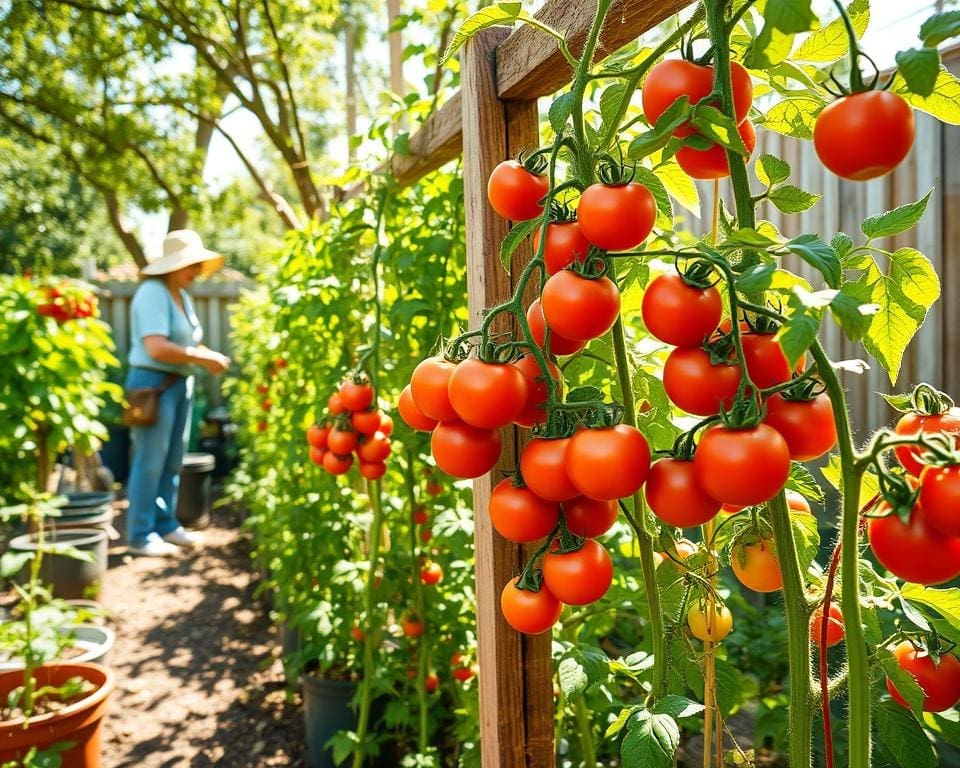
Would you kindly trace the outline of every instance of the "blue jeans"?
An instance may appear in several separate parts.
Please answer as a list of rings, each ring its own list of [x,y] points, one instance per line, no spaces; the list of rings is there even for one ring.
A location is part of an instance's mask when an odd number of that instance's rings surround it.
[[[131,546],[141,546],[149,540],[164,536],[181,527],[175,515],[184,453],[189,438],[190,418],[194,381],[193,376],[178,379],[162,393],[159,399],[158,416],[156,424],[131,428],[133,453],[128,484],[128,541]],[[131,367],[124,386],[130,388],[162,386],[167,374],[162,371]]]

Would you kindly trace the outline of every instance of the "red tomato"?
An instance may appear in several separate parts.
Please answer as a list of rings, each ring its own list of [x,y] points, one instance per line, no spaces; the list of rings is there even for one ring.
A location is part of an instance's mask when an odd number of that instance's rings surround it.
[[[403,421],[414,430],[428,432],[432,431],[437,426],[438,421],[430,418],[423,414],[416,405],[413,399],[410,385],[406,385],[398,398],[397,409]]]
[[[357,626],[351,627],[350,633],[353,638],[356,642],[363,642],[365,635],[362,629]]]
[[[443,486],[439,482],[433,481],[428,481],[425,486],[425,491],[428,495],[432,496],[436,496],[443,492]]]
[[[924,516],[929,524],[947,536],[960,537],[960,464],[945,467],[927,466],[921,474],[919,503],[924,511]]]
[[[585,341],[598,338],[612,328],[619,314],[620,304],[620,293],[615,283],[607,277],[588,279],[568,270],[564,270],[547,279],[540,300],[545,323],[566,339]]]
[[[458,421],[459,417],[450,402],[448,391],[449,381],[457,365],[440,357],[431,357],[420,362],[412,373],[410,386],[414,404],[428,418],[440,421]]]
[[[327,440],[331,427],[314,424],[307,430],[307,440],[309,445],[315,448],[322,450],[327,449]]]
[[[433,432],[431,439],[431,448],[434,459],[441,470],[454,477],[467,479],[479,477],[488,473],[496,464],[499,459],[501,450],[501,436],[496,430],[478,428],[456,421],[440,423]]]
[[[752,590],[759,592],[773,592],[781,589],[783,585],[781,572],[770,540],[763,540],[744,546],[735,547],[731,554],[731,565],[735,575],[742,584]]]
[[[261,384],[257,386],[257,391],[261,394],[267,394],[269,391],[269,385],[265,384]]]
[[[619,185],[593,184],[582,192],[578,205],[577,214],[582,232],[589,242],[604,250],[611,251],[622,251],[634,248],[643,242],[652,231],[657,212],[656,202],[648,189],[640,183],[631,182]]]
[[[272,407],[272,402],[268,397],[262,401],[261,405],[264,411],[269,411]]]
[[[487,189],[488,200],[493,208],[500,216],[516,222],[529,220],[541,215],[544,207],[539,201],[547,195],[549,188],[549,179],[545,176],[532,173],[519,163],[513,160],[507,160],[498,164],[489,177]]]
[[[522,450],[520,461],[521,474],[527,487],[535,494],[544,500],[563,502],[580,495],[567,474],[565,456],[571,438],[533,438]]]
[[[526,406],[528,393],[526,378],[517,367],[509,363],[490,363],[471,358],[458,364],[449,378],[448,392],[450,404],[461,420],[475,427],[497,429],[510,423],[521,414]]]
[[[510,479],[505,479],[496,485],[491,494],[489,502],[489,514],[493,526],[498,533],[506,539],[518,543],[529,543],[543,538],[551,534],[558,524],[560,512],[559,505],[536,496],[531,490],[525,487],[515,487]]]
[[[402,630],[405,636],[412,638],[417,638],[423,635],[425,629],[425,625],[421,620],[412,618],[404,618],[402,622]]]
[[[843,640],[845,632],[842,611],[836,603],[830,603],[828,615],[825,619],[822,605],[818,606],[811,617],[810,632],[811,643],[816,646],[820,646],[823,626],[826,621],[827,627],[826,647],[833,647]]]
[[[716,330],[722,315],[722,299],[718,290],[714,286],[704,289],[688,285],[679,274],[667,274],[659,275],[647,288],[642,299],[642,317],[647,330],[658,339],[666,343],[683,347],[697,347]]]
[[[924,693],[923,710],[930,712],[940,712],[955,706],[960,700],[960,660],[952,653],[941,654],[939,664],[936,664],[925,648],[916,648],[908,639],[898,644],[893,650],[893,654],[899,666],[913,676]],[[910,707],[889,678],[886,679],[887,688],[893,699],[906,708]]]
[[[334,427],[330,431],[327,438],[328,446],[330,451],[338,455],[344,456],[352,452],[357,445],[358,441],[358,437],[357,433]]]
[[[785,491],[788,510],[806,514],[813,514],[810,505],[806,498],[798,492],[789,489]]]
[[[333,475],[341,475],[346,473],[352,465],[353,461],[352,455],[338,455],[331,451],[327,451],[323,457],[323,468],[329,473]]]
[[[356,411],[351,414],[351,425],[356,432],[367,435],[371,435],[379,430],[381,423],[381,415],[379,411],[375,410],[367,410],[363,411]]]
[[[682,410],[688,413],[701,416],[717,415],[722,405],[725,410],[731,407],[741,380],[741,370],[738,365],[723,363],[715,365],[711,363],[709,353],[698,347],[678,347],[668,355],[663,371],[663,384],[669,399]]]
[[[382,477],[385,473],[387,468],[385,462],[372,462],[360,461],[359,470],[361,476],[369,480],[376,480]]]
[[[536,592],[518,588],[519,577],[516,577],[505,585],[500,598],[501,611],[507,623],[516,631],[526,634],[540,634],[550,629],[558,621],[564,605],[543,586]]]
[[[546,327],[540,299],[536,299],[530,305],[526,313],[526,318],[531,334],[531,342],[541,348],[544,347]],[[586,341],[568,339],[557,333],[551,327],[550,342],[550,352],[555,355],[561,356],[574,354],[582,349],[586,345]]]
[[[382,433],[378,432],[366,439],[357,449],[357,455],[360,460],[366,462],[382,462],[391,454],[391,447],[390,442]]]
[[[456,668],[452,671],[453,678],[461,682],[466,682],[476,676],[477,672],[476,664],[472,666],[464,666]]]
[[[747,506],[767,502],[783,488],[790,473],[791,461],[787,444],[777,431],[767,425],[762,424],[749,428],[735,429],[719,426],[711,427],[702,434],[694,458],[695,476],[702,488],[711,496],[721,502]]]
[[[730,175],[729,160],[726,149],[719,144],[713,143],[708,149],[700,150],[690,146],[684,146],[677,152],[676,160],[685,173],[694,179],[713,180],[726,178]],[[753,151],[756,145],[756,135],[754,127],[748,119],[738,126],[738,131],[749,156]]]
[[[341,402],[347,410],[354,411],[363,411],[369,409],[373,403],[374,399],[374,391],[370,384],[359,384],[352,381],[347,381],[340,385],[339,393]]]
[[[429,519],[429,514],[426,509],[422,507],[417,507],[412,514],[412,519],[415,524],[420,525],[424,525],[428,523]]]
[[[596,538],[607,532],[616,521],[620,509],[616,500],[600,501],[583,496],[579,496],[562,503],[563,513],[568,530],[579,537]]]
[[[379,429],[386,437],[392,435],[394,428],[394,423],[392,418],[386,414],[381,412],[379,413],[380,419],[380,424]]]
[[[567,222],[552,222],[548,223],[543,255],[545,269],[548,275],[552,275],[570,265],[576,260],[582,261],[588,250],[590,244],[582,233],[579,223],[575,220]],[[532,238],[532,245],[535,253],[539,251],[540,245],[540,228],[534,231]]]
[[[669,59],[660,62],[649,71],[642,89],[642,104],[644,113],[651,126],[679,97],[688,96],[691,106],[710,95],[713,89],[714,72],[712,65],[703,66],[681,59]],[[748,115],[752,102],[753,88],[749,73],[737,62],[730,63],[736,123],[742,123]],[[674,135],[680,137],[687,136],[695,132],[692,126],[684,125],[674,131]]]
[[[309,455],[312,462],[319,466],[323,466],[324,457],[327,451],[323,449],[311,446],[309,451]]]
[[[828,453],[837,443],[837,435],[832,404],[828,395],[823,393],[809,401],[786,400],[781,393],[774,393],[766,401],[766,415],[764,422],[778,431],[787,443],[793,460],[802,462],[815,459]]]
[[[605,548],[594,539],[586,539],[580,550],[564,553],[548,552],[543,559],[542,569],[544,586],[563,603],[577,606],[590,604],[602,598],[612,582],[613,574],[613,563]]]
[[[420,540],[424,543],[428,543],[432,539],[433,535],[431,530],[425,528],[420,531],[419,536]]]
[[[843,97],[825,107],[816,120],[813,133],[814,146],[821,162],[836,175],[846,179],[864,181],[884,175],[901,163],[913,145],[915,130],[913,110],[902,97],[889,91],[872,90]]]
[[[424,688],[427,693],[432,693],[436,691],[439,685],[439,678],[436,673],[429,672],[424,679]]]
[[[658,460],[651,466],[645,489],[646,498],[651,511],[661,520],[674,527],[690,527],[702,525],[715,517],[719,512],[721,504],[706,493],[697,481],[693,462],[668,457]]]
[[[439,564],[433,561],[425,561],[421,567],[420,574],[421,582],[427,585],[437,585],[443,578],[443,569]]]
[[[648,443],[641,432],[632,426],[622,424],[607,428],[579,430],[570,440],[565,459],[567,475],[581,494],[596,500],[607,501],[631,496],[639,490],[646,478],[650,464],[650,451]]]
[[[918,504],[912,509],[908,523],[904,523],[896,514],[871,518],[868,523],[868,539],[872,550],[879,563],[897,577],[913,583],[928,585],[946,582],[960,575],[960,538],[943,535],[927,521],[925,510]],[[883,503],[876,513],[881,515],[890,510],[889,505]]]
[[[928,434],[944,433],[956,436],[960,436],[960,408],[954,407],[942,414],[931,415],[914,412],[905,413],[899,420],[895,428],[897,435],[914,436],[921,433]],[[906,445],[907,446],[897,446],[894,450],[896,456],[901,465],[912,475],[919,476],[925,465],[920,459],[923,452],[922,447]],[[959,446],[958,437],[954,437],[954,446]]]
[[[333,393],[328,400],[328,412],[332,415],[336,415],[344,412],[347,410],[338,393]]]
[[[545,421],[546,412],[544,407],[548,397],[548,384],[536,359],[533,355],[526,355],[513,362],[520,371],[527,383],[527,397],[523,411],[513,420],[518,426],[532,427]],[[550,377],[554,380],[560,380],[560,371],[552,361],[547,360],[547,367]]]
[[[257,423],[257,430],[260,432],[265,432],[268,428],[268,423],[264,420],[259,420]]]
[[[793,373],[778,341],[775,340],[775,334],[746,333],[741,336],[744,355],[744,363],[751,379],[756,386],[762,389],[768,388],[789,381]]]

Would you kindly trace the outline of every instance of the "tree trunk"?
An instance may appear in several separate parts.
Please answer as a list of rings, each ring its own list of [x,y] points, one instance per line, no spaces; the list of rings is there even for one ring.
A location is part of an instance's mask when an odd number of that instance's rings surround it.
[[[127,229],[122,219],[119,201],[115,192],[111,190],[100,189],[106,205],[110,223],[124,246],[131,255],[137,265],[141,269],[148,264],[142,246],[133,232]]]
[[[403,96],[404,92],[403,66],[402,59],[402,35],[399,30],[388,34],[390,69],[390,88],[395,94]],[[387,4],[388,12],[388,21],[391,26],[400,13],[400,0],[388,0]]]

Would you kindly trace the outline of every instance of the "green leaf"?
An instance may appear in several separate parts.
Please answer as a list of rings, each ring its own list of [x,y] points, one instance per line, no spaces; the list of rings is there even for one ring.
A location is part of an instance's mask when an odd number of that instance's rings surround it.
[[[806,95],[791,97],[779,102],[768,110],[759,123],[769,130],[796,138],[810,140],[813,135],[813,127],[817,116],[826,104],[823,100]]]
[[[446,63],[452,55],[458,51],[468,40],[482,30],[493,26],[504,25],[510,25],[528,15],[522,8],[522,2],[499,2],[494,5],[482,9],[468,17],[456,32],[441,60],[441,64]]]
[[[609,725],[603,737],[608,739],[619,734],[633,715],[640,710],[640,706],[630,706],[621,710],[616,720]]]
[[[928,308],[940,297],[940,281],[934,266],[925,255],[913,248],[905,247],[894,252],[890,257],[890,279],[899,286],[904,296],[918,305]]]
[[[665,147],[673,136],[673,131],[688,121],[691,110],[688,97],[684,96],[675,101],[657,120],[650,130],[639,135],[632,140],[628,150],[628,156],[632,159],[641,159]]]
[[[590,681],[585,669],[578,660],[572,657],[566,657],[560,663],[558,669],[558,677],[561,688],[567,697],[573,697],[581,695],[589,685]]]
[[[921,48],[897,52],[895,57],[900,74],[911,92],[924,97],[928,97],[932,94],[935,87],[941,64],[940,55],[936,48]]]
[[[852,238],[843,232],[840,232],[835,234],[831,240],[831,246],[840,258],[842,263],[844,258],[852,249],[854,245]]]
[[[881,214],[869,217],[862,222],[861,229],[864,235],[871,239],[898,235],[914,227],[924,214],[933,189],[921,199],[913,203],[907,204]]]
[[[822,503],[824,499],[823,491],[808,468],[803,464],[799,462],[792,462],[790,475],[786,487],[796,491],[808,499],[817,503]]]
[[[811,0],[768,0],[764,12],[764,25],[760,33],[751,45],[747,55],[747,66],[754,69],[765,69],[786,59],[792,50],[794,35],[814,28],[818,19],[811,7]]]
[[[548,113],[550,125],[556,133],[560,133],[570,116],[577,100],[576,95],[572,92],[567,92],[556,98],[550,106]]]
[[[941,740],[954,746],[960,746],[960,713],[956,709],[952,709],[945,712],[939,713],[924,713],[923,717],[927,726],[938,735]]]
[[[845,56],[849,50],[849,37],[842,18],[838,17],[828,25],[815,32],[805,39],[791,57],[797,61],[818,62],[833,62]],[[870,17],[868,0],[855,0],[847,7],[847,11],[858,37],[862,37],[869,24]]]
[[[960,11],[948,11],[930,16],[921,26],[919,33],[920,38],[926,47],[935,47],[947,39],[960,35]]]
[[[640,711],[628,722],[628,732],[621,746],[621,768],[672,768],[680,737],[679,727],[671,716],[664,714],[657,714],[647,711]]]
[[[931,115],[941,122],[954,125],[960,124],[960,79],[941,65],[932,93],[926,97],[912,92],[903,77],[898,74],[895,78],[892,91],[901,95],[914,107]]]
[[[657,207],[657,226],[667,229],[671,228],[673,212],[670,197],[661,179],[651,170],[643,166],[637,166],[635,170],[635,179],[649,190],[653,196]]]
[[[572,403],[598,401],[603,400],[603,392],[596,387],[590,386],[582,386],[573,389],[566,395],[566,403]]]
[[[755,166],[755,172],[759,180],[768,187],[781,183],[787,180],[791,173],[790,165],[785,161],[773,155],[764,153],[758,160]]]
[[[658,176],[671,196],[685,209],[698,218],[700,214],[700,200],[699,191],[692,178],[685,173],[676,161],[671,160],[659,165],[656,170]]]
[[[737,278],[736,283],[736,289],[747,294],[754,293],[758,293],[767,290],[772,283],[773,277],[777,267],[771,263],[756,265],[750,268]]]
[[[835,251],[815,235],[811,234],[805,234],[787,242],[784,247],[791,252],[797,255],[822,274],[828,286],[835,289],[840,287],[841,277],[840,261]]]
[[[616,82],[605,89],[602,93],[599,100],[600,111],[602,120],[605,126],[613,122],[618,116],[627,91],[626,83]]]
[[[700,132],[704,136],[719,144],[725,148],[743,155],[748,154],[733,119],[714,107],[704,104],[694,107],[691,122]]]
[[[797,553],[801,569],[805,573],[818,554],[820,542],[817,519],[813,515],[804,514],[800,515],[791,515],[790,520],[797,547]]]
[[[772,190],[768,196],[770,201],[781,211],[785,213],[798,213],[808,210],[820,200],[822,195],[806,192],[793,185],[785,185]]]
[[[827,465],[820,468],[822,475],[833,488],[840,491],[842,483],[842,474],[840,460],[838,454],[831,454]],[[876,476],[872,471],[863,473],[859,498],[862,505],[878,493],[879,485]]]
[[[740,673],[734,665],[725,659],[717,658],[715,667],[717,692],[717,703],[723,713],[730,713],[750,695],[746,681],[746,677]]]
[[[845,292],[845,286],[839,291],[830,303],[830,310],[835,320],[851,341],[859,341],[867,333],[877,308],[875,305],[863,305],[856,297]]]
[[[903,598],[913,603],[918,603],[934,610],[941,616],[955,629],[960,631],[960,588],[930,588],[921,585],[906,583],[900,591]]]
[[[760,232],[753,228],[739,228],[733,232],[720,244],[719,248],[744,248],[765,249],[778,244],[778,242],[767,235]]]
[[[683,696],[675,695],[669,695],[658,700],[652,710],[655,713],[669,715],[674,718],[682,718],[695,716],[706,709],[703,705],[693,701]]]
[[[812,306],[806,306],[797,292],[803,290],[797,285],[789,299],[788,304],[792,311],[778,331],[776,337],[792,369],[815,341],[821,324],[822,314],[822,309]]]
[[[500,248],[500,262],[506,272],[510,274],[511,262],[513,254],[519,245],[538,228],[542,225],[542,219],[538,218],[519,223],[513,226],[502,242]]]
[[[883,745],[902,768],[938,768],[939,762],[932,745],[915,717],[893,700],[885,700],[876,708],[876,732]]]
[[[7,551],[0,558],[0,578],[6,579],[15,577],[28,562],[34,558],[35,552],[19,552]]]

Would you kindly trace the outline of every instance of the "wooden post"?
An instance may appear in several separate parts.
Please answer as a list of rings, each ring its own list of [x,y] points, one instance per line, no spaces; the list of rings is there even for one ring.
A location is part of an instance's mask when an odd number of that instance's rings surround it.
[[[502,586],[519,573],[526,557],[523,548],[502,539],[492,528],[487,510],[492,483],[499,480],[502,471],[513,472],[517,466],[518,436],[515,429],[508,433],[500,463],[491,474],[474,482],[474,492],[477,617],[482,762],[485,768],[507,768],[554,765],[551,636],[522,637],[505,623],[498,607]],[[486,30],[468,43],[461,58],[464,179],[468,296],[473,328],[479,324],[482,309],[510,298],[514,283],[499,264],[499,246],[510,225],[493,211],[486,198],[487,179],[499,161],[539,146],[538,115],[535,101],[504,103],[497,98],[494,64],[495,47],[507,34],[502,30]],[[518,249],[514,257],[514,275],[530,256],[529,250]]]

